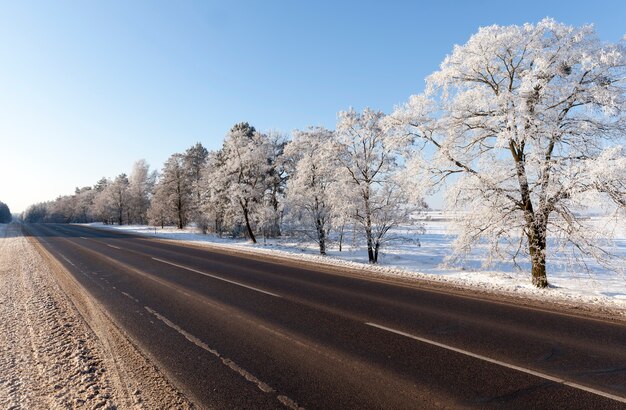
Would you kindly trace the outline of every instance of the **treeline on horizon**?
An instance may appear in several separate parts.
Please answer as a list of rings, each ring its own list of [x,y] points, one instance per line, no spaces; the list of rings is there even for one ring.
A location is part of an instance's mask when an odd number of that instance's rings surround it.
[[[1,201],[0,202],[0,223],[6,224],[11,222],[12,220],[12,215],[9,208],[7,204]]]

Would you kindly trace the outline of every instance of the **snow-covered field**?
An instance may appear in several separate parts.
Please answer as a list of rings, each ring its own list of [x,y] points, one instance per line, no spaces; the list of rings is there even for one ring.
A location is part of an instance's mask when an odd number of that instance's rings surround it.
[[[343,251],[339,253],[336,242],[330,248],[326,257],[320,256],[314,243],[286,238],[267,240],[260,239],[258,244],[210,235],[203,235],[192,228],[181,230],[172,227],[160,228],[141,226],[116,226],[97,224],[89,224],[96,227],[128,231],[144,235],[251,252],[270,253],[277,256],[309,260],[318,263],[346,266],[379,275],[397,276],[443,282],[477,291],[510,295],[602,310],[626,316],[626,278],[623,273],[606,270],[589,260],[590,271],[572,269],[563,258],[553,258],[548,264],[548,279],[551,285],[546,289],[538,289],[531,285],[528,263],[516,268],[511,261],[500,261],[488,268],[482,268],[487,253],[479,247],[460,265],[451,266],[445,263],[446,257],[450,255],[454,235],[449,233],[449,219],[437,212],[430,212],[424,221],[425,233],[418,233],[415,228],[398,229],[392,234],[396,239],[389,242],[382,251],[378,266],[368,265],[366,249],[361,246],[358,238],[345,237]],[[612,251],[626,262],[626,223],[616,227],[618,237]]]
[[[23,237],[17,224],[0,224],[0,409],[107,409],[126,408],[139,409],[162,408],[187,408],[191,406],[145,358],[136,352],[128,342],[116,343],[112,336],[116,327],[107,327],[103,320],[90,315],[88,323],[77,308],[78,298],[68,296],[67,282],[62,286],[58,275],[27,238]],[[81,290],[75,287],[69,290],[73,295],[80,294]]]

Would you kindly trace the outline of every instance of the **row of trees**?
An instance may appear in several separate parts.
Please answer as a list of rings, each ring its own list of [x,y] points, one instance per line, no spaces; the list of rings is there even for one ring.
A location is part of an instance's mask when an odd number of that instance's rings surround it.
[[[145,160],[139,160],[134,165],[130,177],[123,173],[112,179],[102,178],[93,186],[76,188],[74,195],[62,196],[53,201],[36,204],[29,207],[24,213],[23,218],[25,222],[84,223],[98,221],[121,224],[128,223],[144,224],[148,222],[147,215],[157,174],[155,171],[151,172]]]
[[[12,215],[8,206],[8,205],[3,202],[0,201],[0,223],[10,223],[12,220]]]
[[[626,130],[626,51],[623,43],[605,44],[598,39],[592,26],[571,27],[546,18],[535,25],[482,27],[464,46],[456,46],[437,71],[426,79],[426,92],[412,97],[388,116],[372,109],[340,111],[336,131],[318,127],[294,131],[290,140],[278,133],[260,133],[247,123],[236,124],[226,136],[222,148],[210,153],[199,144],[169,158],[157,179],[144,162],[127,179],[124,174],[111,181],[103,179],[94,187],[76,191],[76,195],[45,204],[47,220],[79,221],[88,218],[120,223],[176,224],[180,229],[192,221],[206,232],[244,234],[255,243],[258,235],[279,236],[284,230],[313,237],[324,255],[330,231],[336,231],[341,245],[344,229],[357,227],[367,247],[370,262],[377,262],[379,249],[392,227],[410,222],[412,214],[426,206],[421,196],[446,188],[446,207],[457,214],[455,254],[462,256],[478,243],[487,244],[493,256],[500,258],[528,258],[532,266],[532,282],[539,287],[547,286],[546,264],[550,239],[560,252],[567,251],[579,262],[590,255],[607,266],[619,269],[619,265],[601,245],[600,239],[611,239],[611,230],[589,224],[583,213],[590,208],[609,212],[622,219],[626,208],[626,154],[623,147]],[[36,206],[26,216],[38,215]]]
[[[422,199],[407,195],[411,187],[402,169],[411,139],[382,128],[385,115],[381,112],[365,109],[361,114],[352,110],[340,113],[337,131],[316,127],[294,132],[292,141],[277,132],[261,133],[247,123],[236,124],[228,133],[220,150],[210,152],[199,143],[182,153],[173,154],[165,163],[160,175],[150,171],[145,161],[137,161],[129,178],[124,173],[112,180],[103,178],[92,187],[77,188],[74,195],[60,197],[51,202],[34,205],[25,212],[24,219],[28,222],[80,222],[101,221],[120,224],[133,223],[163,226],[172,224],[181,229],[192,223],[206,232],[236,236],[244,235],[255,243],[258,236],[277,237],[287,230],[290,235],[300,235],[317,241],[321,255],[326,253],[330,231],[338,231],[340,246],[346,229],[357,228],[364,238],[370,262],[377,263],[379,250],[391,228],[400,224],[412,222],[411,215],[427,206]]]

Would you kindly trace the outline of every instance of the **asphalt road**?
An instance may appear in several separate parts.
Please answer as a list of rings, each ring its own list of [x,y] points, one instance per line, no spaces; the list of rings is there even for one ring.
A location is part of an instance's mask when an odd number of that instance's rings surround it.
[[[448,293],[437,290],[364,279],[314,267],[306,268],[236,255],[77,226],[48,224],[25,226],[25,233],[36,237],[108,311],[110,315],[189,397],[208,408],[329,408],[333,409],[452,408],[583,408],[587,409],[626,408],[626,325]]]

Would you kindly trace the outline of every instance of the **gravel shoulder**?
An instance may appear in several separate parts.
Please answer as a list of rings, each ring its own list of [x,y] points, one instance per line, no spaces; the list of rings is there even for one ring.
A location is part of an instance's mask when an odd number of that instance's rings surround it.
[[[141,353],[124,333],[84,291],[65,269],[34,240],[23,236],[19,224],[0,225],[0,343],[0,408],[21,409],[65,409],[70,408],[103,409],[127,408],[138,409],[167,408],[193,408],[194,404],[175,388],[150,360]]]

